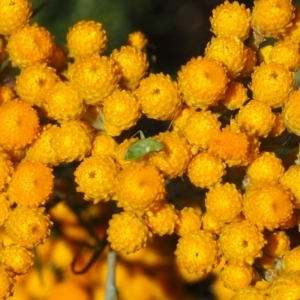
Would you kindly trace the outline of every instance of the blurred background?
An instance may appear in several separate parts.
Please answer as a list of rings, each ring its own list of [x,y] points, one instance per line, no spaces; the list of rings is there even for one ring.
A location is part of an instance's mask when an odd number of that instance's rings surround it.
[[[35,9],[45,4],[34,17],[34,21],[49,29],[55,37],[55,41],[64,46],[66,42],[66,34],[69,27],[79,20],[88,19],[94,20],[102,23],[107,32],[109,40],[109,45],[106,54],[109,54],[113,49],[118,48],[126,42],[128,34],[134,31],[139,30],[143,32],[147,37],[150,43],[149,49],[152,59],[156,61],[153,67],[155,72],[162,72],[170,74],[174,78],[176,78],[176,74],[180,67],[188,61],[191,57],[203,55],[203,51],[211,36],[209,19],[212,9],[224,1],[220,0],[210,0],[206,1],[200,0],[62,0],[32,0]],[[247,7],[251,8],[254,2],[245,0],[238,2],[245,3]]]

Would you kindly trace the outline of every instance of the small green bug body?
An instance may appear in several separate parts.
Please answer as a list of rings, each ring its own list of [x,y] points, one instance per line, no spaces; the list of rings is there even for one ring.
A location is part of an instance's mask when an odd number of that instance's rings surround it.
[[[142,158],[146,155],[150,153],[159,151],[163,149],[163,144],[161,141],[153,139],[153,137],[151,137],[145,138],[142,132],[140,130],[140,133],[141,139],[131,144],[124,156],[124,160],[137,160]]]

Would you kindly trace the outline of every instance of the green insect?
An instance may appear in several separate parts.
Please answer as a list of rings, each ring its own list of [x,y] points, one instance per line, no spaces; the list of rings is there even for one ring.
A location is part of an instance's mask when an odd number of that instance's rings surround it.
[[[153,152],[157,152],[163,149],[164,147],[163,143],[161,141],[153,139],[153,137],[151,137],[145,138],[144,134],[140,131],[139,130],[140,136],[140,140],[133,142],[128,149],[124,156],[124,160],[137,160],[142,158],[146,155]]]

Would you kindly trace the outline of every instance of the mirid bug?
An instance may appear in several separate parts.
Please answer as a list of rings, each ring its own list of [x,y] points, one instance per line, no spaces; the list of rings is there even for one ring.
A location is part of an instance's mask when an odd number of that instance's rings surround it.
[[[133,142],[128,149],[124,156],[124,160],[137,160],[142,158],[146,155],[153,152],[157,152],[163,149],[164,147],[163,143],[161,141],[153,139],[153,137],[151,137],[145,138],[145,137],[142,131],[139,131],[140,135],[140,140]]]

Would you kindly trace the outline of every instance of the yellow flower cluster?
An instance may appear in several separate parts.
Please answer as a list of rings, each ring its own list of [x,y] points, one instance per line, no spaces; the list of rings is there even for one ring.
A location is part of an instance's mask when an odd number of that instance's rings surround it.
[[[236,292],[232,299],[300,299],[300,248],[295,246],[291,232],[299,222],[300,194],[300,166],[277,148],[287,151],[300,136],[300,90],[294,89],[294,75],[300,64],[300,9],[292,4],[291,0],[256,0],[251,10],[241,3],[227,1],[215,8],[210,19],[213,37],[206,47],[204,55],[192,58],[179,70],[177,79],[172,79],[170,75],[148,73],[147,38],[140,32],[131,33],[126,44],[106,54],[108,38],[102,24],[90,20],[80,21],[70,28],[66,36],[66,51],[53,41],[53,36],[47,29],[31,23],[31,3],[27,0],[0,0],[0,30],[5,55],[0,55],[1,62],[7,59],[11,68],[19,68],[20,72],[13,88],[0,85],[0,224],[5,240],[0,242],[0,299],[8,299],[13,293],[15,276],[25,274],[33,264],[33,249],[47,240],[52,224],[46,206],[50,200],[68,198],[68,193],[72,194],[72,206],[89,207],[88,216],[96,216],[105,220],[97,229],[115,251],[124,256],[142,252],[158,237],[165,241],[171,234],[175,241],[173,250],[178,270],[187,282],[193,274],[197,279],[212,271],[222,262],[218,275],[224,287]],[[169,129],[154,136],[145,138],[139,120],[169,121]],[[68,212],[65,216],[74,228],[61,229],[66,235],[91,240]],[[72,171],[72,180],[68,182],[61,173],[64,168]],[[267,290],[257,288],[263,278],[271,282]],[[261,42],[269,37],[275,40],[274,45],[260,46]],[[140,130],[140,138],[130,136],[129,130]],[[183,182],[182,197],[176,194],[176,190]],[[54,219],[64,214],[51,211]],[[104,210],[114,204],[114,215],[112,209]]]

